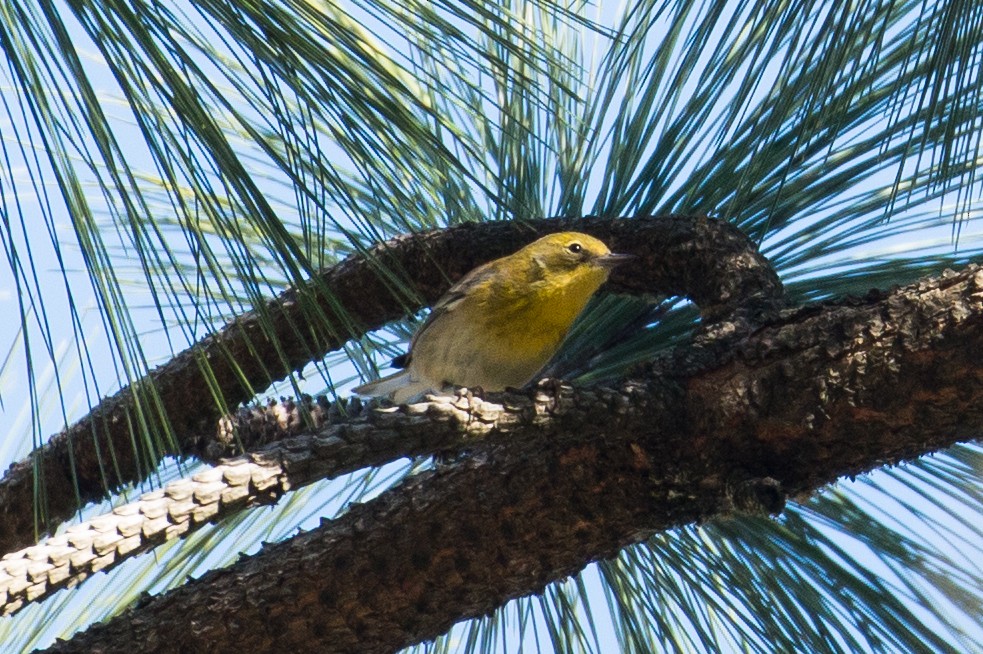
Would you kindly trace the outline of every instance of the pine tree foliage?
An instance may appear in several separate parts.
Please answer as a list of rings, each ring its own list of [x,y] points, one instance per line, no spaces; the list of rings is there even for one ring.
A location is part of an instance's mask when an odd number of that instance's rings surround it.
[[[5,255],[0,300],[10,303],[0,378],[1,462],[19,460],[115,391],[248,309],[321,268],[395,235],[472,221],[584,215],[709,214],[731,221],[761,244],[795,301],[817,300],[911,281],[979,258],[980,135],[983,127],[983,7],[972,1],[863,0],[856,3],[636,0],[617,7],[601,3],[378,0],[160,3],[101,0],[19,0],[0,7],[0,154],[0,235]],[[839,485],[793,505],[777,520],[736,517],[661,535],[536,596],[513,602],[489,618],[467,623],[419,651],[612,651],[612,642],[625,651],[970,651],[980,639],[980,447],[967,442],[943,453]],[[256,510],[84,583],[0,623],[0,640],[9,651],[40,647],[123,610],[145,592],[160,592],[372,496],[426,462],[375,469],[290,494],[274,508]],[[697,313],[680,298],[598,297],[549,372],[589,384],[608,381],[691,334]],[[351,321],[331,321],[312,304],[297,332],[330,334],[348,345],[271,388],[252,388],[256,399],[305,392],[339,394],[401,351],[419,315],[366,336]],[[113,489],[107,504],[85,508],[85,517],[194,469],[195,463],[162,457],[175,443],[153,387],[139,385],[131,432],[142,488]],[[379,267],[391,287],[413,307],[412,271]],[[40,530],[46,523],[45,487],[63,481],[38,477],[34,515]],[[99,451],[105,470],[119,464],[114,451]]]

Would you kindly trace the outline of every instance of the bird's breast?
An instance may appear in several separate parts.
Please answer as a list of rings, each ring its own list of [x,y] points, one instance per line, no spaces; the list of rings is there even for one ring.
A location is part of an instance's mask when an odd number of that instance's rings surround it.
[[[602,277],[567,280],[562,284],[538,284],[519,292],[509,288],[489,289],[487,293],[475,293],[461,300],[452,310],[441,316],[422,333],[414,345],[412,361],[418,374],[438,385],[445,382],[462,386],[479,386],[487,390],[500,390],[507,387],[520,387],[530,380],[558,350],[570,327],[596,289],[604,281]]]

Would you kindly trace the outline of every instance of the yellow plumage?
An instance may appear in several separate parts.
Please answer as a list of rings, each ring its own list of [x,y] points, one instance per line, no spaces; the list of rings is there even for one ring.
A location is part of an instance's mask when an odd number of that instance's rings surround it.
[[[398,403],[407,402],[427,392],[449,387],[479,387],[486,391],[497,391],[509,387],[519,388],[528,383],[558,350],[570,327],[595,291],[603,284],[614,266],[630,257],[611,253],[604,243],[589,235],[573,232],[563,232],[543,237],[513,254],[485,264],[471,271],[448,291],[435,305],[428,319],[412,339],[406,370],[354,389],[357,394],[371,396],[388,396]]]

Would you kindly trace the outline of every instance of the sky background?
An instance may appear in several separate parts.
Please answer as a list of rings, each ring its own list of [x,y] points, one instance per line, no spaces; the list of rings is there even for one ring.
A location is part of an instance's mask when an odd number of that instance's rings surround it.
[[[7,266],[0,266],[0,309],[9,319],[0,322],[0,430],[0,466],[23,458],[32,447],[81,417],[103,397],[115,391],[126,376],[115,350],[113,331],[99,313],[67,207],[59,200],[48,163],[40,154],[45,148],[26,121],[8,71],[0,70],[0,94],[6,110],[0,114],[0,133],[6,165],[0,167],[0,205]],[[352,487],[352,478],[320,483],[293,493],[275,507],[259,508],[126,563],[108,575],[98,575],[77,591],[63,592],[0,623],[0,643],[42,646],[61,633],[99,619],[113,606],[112,595],[138,577],[152,594],[236,559],[240,551],[255,552],[263,541],[278,540],[315,526],[354,498],[367,499],[406,472],[412,464],[405,461],[385,467]],[[925,546],[943,551],[976,579],[983,579],[978,556],[983,553],[971,527],[979,518],[979,510],[966,510],[981,493],[978,475],[967,483],[968,501],[943,505],[927,500],[901,479],[922,474],[917,468],[903,467],[841,482],[828,492],[842,492],[877,517],[900,530],[914,530]],[[897,214],[884,230],[885,238],[781,271],[785,282],[804,281],[833,258],[849,271],[859,262],[929,253],[976,252],[983,235],[977,207],[951,194]],[[113,258],[109,266],[124,283],[125,301],[133,311],[144,359],[151,367],[167,360],[227,318],[214,306],[208,320],[191,320],[179,327],[180,307],[167,307],[164,324],[137,271],[136,255],[125,234],[102,231]],[[151,190],[160,174],[105,63],[79,26],[69,23],[73,40],[131,163],[146,171],[139,183]],[[278,216],[297,226],[304,218],[287,177],[274,170],[244,137],[239,143]],[[814,516],[817,529],[834,535],[843,553],[902,589],[906,582],[860,538],[851,538]],[[322,373],[328,370],[341,396],[358,381],[343,351],[304,372],[304,391],[321,393],[327,384]],[[398,34],[353,4],[353,19],[376,37],[370,45],[399,61],[405,46]],[[601,639],[597,644],[602,652],[614,643],[613,628],[600,609],[609,601],[594,571],[583,578]],[[170,460],[161,467],[159,476],[125,493],[120,502],[194,471],[196,467]],[[95,176],[82,182],[90,203],[103,210],[108,225],[113,197],[105,198]],[[798,236],[790,231],[775,234],[761,245],[769,256],[782,256]],[[983,626],[953,605],[954,620],[972,641],[983,642]],[[868,179],[873,192],[894,182],[890,173],[876,170]],[[680,190],[701,162],[697,159],[682,164],[677,177]],[[597,49],[585,58],[589,70],[599,62],[601,40],[591,35],[584,42]],[[149,207],[157,218],[174,211],[163,194]],[[350,161],[342,150],[324,142],[322,156],[342,162]],[[271,296],[285,280],[270,267],[268,289]],[[606,3],[599,19],[608,21],[622,9]],[[600,177],[590,180],[588,197],[604,192]],[[286,384],[263,393],[264,397],[290,393]],[[209,40],[210,26],[198,17],[196,24]],[[88,508],[83,518],[105,511],[109,505]],[[862,129],[842,136],[845,140],[865,138]],[[713,526],[688,528],[699,537]],[[188,5],[177,2],[175,11],[192,11]],[[932,596],[922,601],[949,602],[947,598]],[[953,220],[962,218],[956,241]],[[78,160],[89,156],[80,142]],[[71,603],[72,611],[59,612],[55,608]],[[85,334],[85,348],[79,346],[78,334]],[[844,208],[830,205],[829,215]],[[706,537],[708,549],[718,541]]]

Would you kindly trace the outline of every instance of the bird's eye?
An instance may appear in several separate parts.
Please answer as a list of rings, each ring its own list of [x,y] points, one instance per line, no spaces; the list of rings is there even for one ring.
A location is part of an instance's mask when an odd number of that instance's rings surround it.
[[[568,246],[568,249],[573,253],[580,253],[582,250],[582,246],[578,243],[573,243]]]

